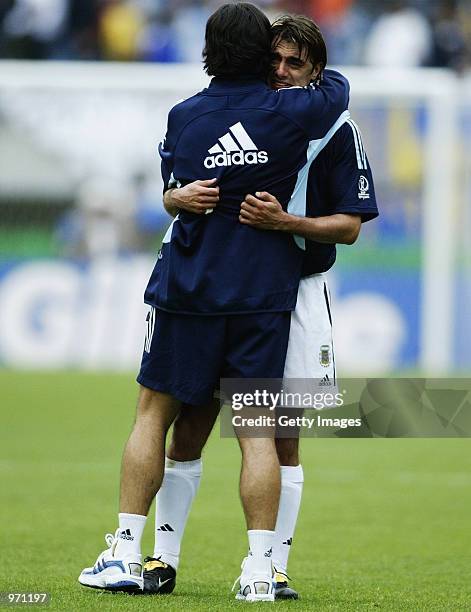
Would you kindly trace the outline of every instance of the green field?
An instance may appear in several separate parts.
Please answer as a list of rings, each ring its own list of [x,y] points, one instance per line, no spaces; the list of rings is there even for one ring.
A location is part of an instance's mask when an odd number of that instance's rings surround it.
[[[204,476],[188,525],[176,590],[171,596],[138,597],[101,593],[81,587],[76,580],[82,568],[92,564],[104,546],[103,534],[116,528],[117,488],[121,450],[131,425],[137,388],[131,375],[39,374],[4,372],[0,374],[0,400],[2,419],[0,450],[1,498],[0,554],[2,563],[0,591],[48,591],[53,596],[49,609],[71,612],[78,610],[240,610],[250,604],[235,602],[230,590],[246,550],[245,530],[237,490],[240,455],[235,441],[214,434],[204,456]],[[290,574],[303,599],[297,602],[277,602],[275,606],[300,610],[471,610],[471,440],[356,440],[310,439],[302,441],[305,480],[304,499],[290,561]],[[152,516],[145,536],[145,552],[152,552]],[[251,604],[250,609],[266,608],[268,604]]]

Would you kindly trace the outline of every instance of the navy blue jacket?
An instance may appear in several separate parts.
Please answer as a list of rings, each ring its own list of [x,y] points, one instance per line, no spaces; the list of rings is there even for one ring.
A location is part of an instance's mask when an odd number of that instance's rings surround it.
[[[146,303],[171,312],[209,314],[281,311],[292,310],[295,306],[304,253],[290,236],[282,233],[259,230],[243,225],[238,220],[240,205],[247,194],[264,189],[276,196],[285,208],[296,193],[298,201],[305,193],[309,167],[316,155],[348,117],[347,109],[349,89],[347,81],[338,73],[326,69],[321,87],[296,87],[273,91],[262,81],[250,79],[230,80],[213,79],[208,88],[175,106],[169,113],[167,135],[159,147],[165,189],[201,179],[217,178],[220,189],[220,202],[211,215],[196,215],[182,210],[169,228],[145,294]]]

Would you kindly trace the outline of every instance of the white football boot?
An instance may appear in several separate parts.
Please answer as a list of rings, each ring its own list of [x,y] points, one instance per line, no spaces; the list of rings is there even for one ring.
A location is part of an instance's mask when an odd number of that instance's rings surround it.
[[[248,556],[243,561],[241,566],[242,572],[238,579],[234,583],[232,591],[239,581],[239,590],[236,596],[236,600],[244,600],[248,602],[266,601],[271,602],[275,602],[275,587],[273,567],[270,564],[271,572],[266,574],[252,574],[247,566]]]
[[[84,569],[77,580],[84,586],[112,591],[121,591],[130,592],[141,591],[143,588],[143,581],[141,555],[136,553],[127,555],[122,558],[116,557],[114,554],[118,540],[119,529],[113,534],[106,534],[105,540],[109,548],[100,554],[94,566]]]

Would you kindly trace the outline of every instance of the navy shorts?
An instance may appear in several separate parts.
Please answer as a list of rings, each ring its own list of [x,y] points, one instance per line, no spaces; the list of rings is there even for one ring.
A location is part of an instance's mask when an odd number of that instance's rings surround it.
[[[147,329],[141,367],[137,380],[144,387],[170,394],[184,403],[199,405],[208,403],[213,397],[214,391],[219,385],[219,378],[282,378],[289,335],[291,312],[258,313],[238,315],[182,315],[151,308],[147,318]]]

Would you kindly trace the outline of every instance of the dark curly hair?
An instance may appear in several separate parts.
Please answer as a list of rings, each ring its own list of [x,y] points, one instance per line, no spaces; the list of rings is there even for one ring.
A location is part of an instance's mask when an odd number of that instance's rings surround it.
[[[302,15],[284,15],[276,20],[272,25],[272,46],[274,47],[281,41],[293,43],[298,47],[300,58],[303,53],[307,53],[307,57],[314,67],[320,63],[323,70],[327,63],[327,51],[325,42],[322,34],[318,26],[310,19]]]
[[[266,80],[270,69],[270,56],[272,35],[270,22],[263,12],[253,5],[248,3],[224,4],[210,16],[206,25],[205,46],[203,52],[204,68],[208,75],[232,78],[243,75],[255,76]]]

